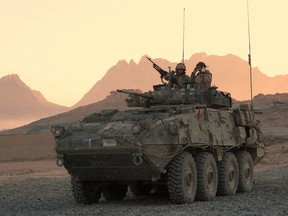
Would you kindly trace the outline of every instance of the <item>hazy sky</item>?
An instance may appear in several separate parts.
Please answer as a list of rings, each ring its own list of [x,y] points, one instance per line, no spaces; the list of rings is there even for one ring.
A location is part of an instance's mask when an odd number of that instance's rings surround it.
[[[31,88],[41,91],[50,102],[70,106],[78,102],[85,93],[106,73],[108,69],[122,59],[139,61],[140,57],[147,54],[154,58],[163,58],[177,63],[182,57],[183,7],[185,9],[185,58],[190,58],[192,54],[199,52],[216,55],[234,54],[246,60],[248,52],[247,10],[247,0],[180,0],[174,1],[158,0],[36,0],[0,0],[0,77],[10,74],[15,73]],[[259,67],[262,72],[270,76],[288,74],[288,61],[287,56],[288,44],[287,40],[288,36],[287,24],[288,16],[288,0],[249,0],[252,55],[252,61],[253,67]]]

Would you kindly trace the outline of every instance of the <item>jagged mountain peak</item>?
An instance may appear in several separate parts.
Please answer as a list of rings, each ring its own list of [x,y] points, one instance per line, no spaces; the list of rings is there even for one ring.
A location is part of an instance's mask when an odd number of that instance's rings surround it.
[[[25,87],[29,87],[20,79],[19,75],[15,74],[11,74],[4,76],[1,78],[0,77],[0,81],[1,85],[17,85]]]
[[[0,77],[0,80],[6,80],[17,79],[21,80],[20,79],[18,74],[15,74],[11,73],[13,74],[9,74],[5,76],[4,75],[1,79]]]

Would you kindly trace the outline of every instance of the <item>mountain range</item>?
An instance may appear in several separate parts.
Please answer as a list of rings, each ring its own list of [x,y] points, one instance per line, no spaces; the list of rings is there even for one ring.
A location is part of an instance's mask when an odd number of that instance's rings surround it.
[[[0,129],[13,128],[13,127],[29,123],[29,122],[33,121],[59,113],[67,111],[68,107],[61,106],[53,103],[48,102],[43,95],[39,91],[33,90],[29,87],[15,74],[11,74],[3,77],[0,80]]]
[[[97,81],[93,87],[72,107],[69,108],[48,102],[42,94],[38,91],[32,90],[15,74],[5,76],[0,79],[0,130],[12,128],[29,123],[33,121],[65,112],[69,116],[70,110],[75,109],[80,112],[73,118],[83,118],[84,110],[93,112],[94,109],[98,109],[95,104],[93,108],[93,103],[103,100],[109,94],[117,89],[139,89],[143,91],[152,90],[152,86],[161,83],[158,72],[154,70],[151,63],[143,56],[137,64],[134,60],[127,61],[122,60],[108,70],[101,80]],[[202,61],[206,63],[213,76],[212,84],[218,86],[220,90],[230,92],[233,98],[240,100],[245,100],[250,98],[250,80],[249,65],[243,59],[231,54],[224,56],[208,55],[204,53],[198,53],[191,56],[191,58],[185,61],[188,76],[190,75],[197,62]],[[286,84],[288,81],[288,75],[270,77],[264,74],[257,67],[252,69],[253,79],[253,94],[271,94],[288,92],[288,87]],[[152,60],[165,70],[169,67],[173,70],[178,62],[170,62],[164,59],[157,58]],[[80,106],[87,106],[88,104],[92,105],[87,108]],[[102,109],[108,104],[103,104]],[[57,122],[61,119],[60,117]]]
[[[82,106],[72,110],[52,116],[38,120],[27,125],[10,130],[0,132],[0,135],[23,134],[30,134],[39,133],[42,131],[47,131],[51,125],[61,125],[66,126],[69,124],[81,121],[84,117],[93,113],[97,113],[104,109],[115,109],[122,110],[127,109],[125,100],[128,95],[116,92],[117,91],[111,91],[109,95],[104,99],[95,103],[84,106]],[[256,116],[257,119],[260,120],[262,127],[276,127],[276,129],[282,127],[288,127],[288,120],[284,117],[288,115],[288,93],[284,93],[280,94],[277,94],[270,94],[266,95],[260,94],[256,95],[253,100],[254,106],[255,107],[261,110],[262,114]],[[250,103],[250,101],[237,101],[233,100],[233,107],[237,106],[241,103]],[[285,138],[287,140],[287,133]]]
[[[102,79],[96,82],[96,84],[82,97],[80,101],[73,106],[74,107],[86,105],[103,99],[108,95],[111,90],[127,88],[130,89],[140,89],[144,91],[152,90],[152,86],[161,82],[157,71],[153,69],[152,64],[143,56],[137,64],[132,60],[129,62],[122,60],[108,70]],[[196,64],[200,61],[205,62],[213,76],[212,85],[218,86],[220,90],[230,92],[233,98],[240,100],[250,99],[250,72],[248,62],[236,56],[231,54],[224,56],[208,55],[204,53],[198,53],[191,56],[191,58],[185,61],[185,64],[187,69],[186,74],[190,76]],[[253,95],[261,94],[271,94],[288,92],[288,87],[286,84],[288,81],[288,75],[279,75],[274,77],[270,77],[261,72],[259,68],[256,67],[252,69],[253,79]],[[168,66],[173,70],[178,62],[170,62],[164,59],[157,58],[153,61],[168,72]]]

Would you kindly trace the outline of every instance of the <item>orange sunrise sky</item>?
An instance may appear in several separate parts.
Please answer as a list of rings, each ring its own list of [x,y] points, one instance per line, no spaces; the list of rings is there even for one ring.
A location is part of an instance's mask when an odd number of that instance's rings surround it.
[[[18,74],[23,81],[31,88],[40,91],[48,101],[62,105],[71,106],[80,100],[85,93],[89,91],[96,82],[104,76],[108,69],[124,58],[127,62],[133,59],[138,62],[141,57],[146,54],[154,58],[164,58],[170,61],[177,62],[182,59],[183,8],[185,8],[185,59],[189,59],[194,53],[204,52],[210,55],[219,55],[234,54],[247,61],[248,49],[247,8],[247,0],[186,0],[169,1],[159,0],[34,0],[0,0],[0,78],[9,74]],[[257,67],[268,76],[272,76],[288,74],[287,52],[288,48],[287,12],[288,0],[249,0],[251,41],[252,49],[252,67]]]

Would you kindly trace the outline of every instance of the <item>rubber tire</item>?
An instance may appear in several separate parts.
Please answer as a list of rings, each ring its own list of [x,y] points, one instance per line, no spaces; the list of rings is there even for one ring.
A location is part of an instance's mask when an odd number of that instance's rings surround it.
[[[230,196],[235,195],[238,187],[239,173],[238,165],[237,160],[234,154],[230,152],[226,152],[223,156],[222,161],[217,162],[218,172],[218,188],[217,195],[224,196]]]
[[[106,201],[119,201],[124,199],[126,195],[128,187],[127,185],[117,184],[111,184],[113,185],[108,185],[103,187],[103,197],[104,197]]]
[[[206,201],[213,200],[216,196],[218,185],[218,180],[217,165],[215,159],[211,153],[206,152],[202,152],[197,155],[195,159],[197,168],[197,188],[196,199],[199,200]]]
[[[97,184],[94,182],[85,181],[81,181],[75,180],[77,179],[72,176],[71,177],[71,187],[74,199],[75,199],[77,203],[84,204],[88,204],[97,203],[101,197],[101,188],[97,187]]]
[[[174,203],[179,204],[192,203],[195,198],[197,187],[197,173],[196,166],[194,160],[192,156],[189,152],[184,151],[178,155],[174,158],[172,160],[169,164],[167,170],[167,181],[168,189],[170,200]]]
[[[239,168],[239,182],[237,192],[248,192],[252,191],[253,185],[253,174],[254,170],[253,163],[250,153],[246,151],[241,151],[236,154],[237,159]]]
[[[136,181],[132,183],[129,185],[130,191],[134,194],[132,195],[139,196],[144,196],[149,195],[151,191],[153,188],[153,184],[144,184],[143,181]]]

